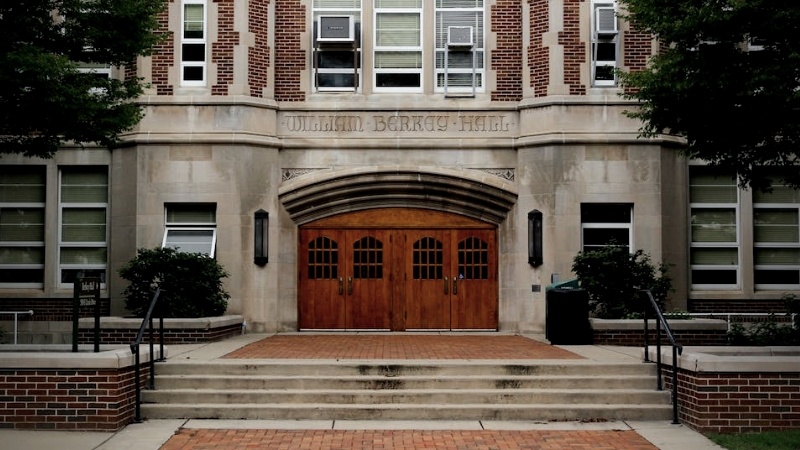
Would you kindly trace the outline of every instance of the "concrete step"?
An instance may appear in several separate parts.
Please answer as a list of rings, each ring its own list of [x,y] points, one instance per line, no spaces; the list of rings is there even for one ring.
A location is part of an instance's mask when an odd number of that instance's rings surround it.
[[[567,404],[490,405],[482,404],[380,404],[367,405],[347,404],[311,404],[299,405],[287,403],[265,404],[244,403],[240,404],[145,404],[141,406],[142,416],[149,418],[178,419],[191,418],[244,419],[303,420],[547,420],[551,421],[568,420],[669,420],[672,414],[670,405],[631,405],[611,404],[605,405]]]
[[[472,404],[515,404],[519,405],[532,404],[645,404],[660,403],[669,399],[667,392],[653,390],[613,389],[389,389],[367,390],[329,389],[238,390],[188,389],[173,389],[171,390],[155,390],[143,392],[142,398],[144,402],[177,404],[261,404],[280,403],[303,404],[359,404],[363,405],[382,404],[447,404],[451,405]]]
[[[670,393],[655,390],[655,365],[640,363],[599,363],[589,360],[567,361],[425,361],[223,360],[204,362],[170,361],[156,365],[156,390],[142,391],[142,415],[147,418],[307,419],[464,420],[665,420],[671,416]]]
[[[465,376],[459,375],[425,376],[404,375],[391,377],[350,375],[346,376],[308,375],[287,376],[271,375],[165,375],[159,374],[157,380],[158,389],[178,389],[182,388],[201,389],[380,389],[417,389],[445,387],[455,389],[533,389],[540,388],[563,389],[579,389],[591,386],[596,389],[607,389],[618,388],[622,382],[628,389],[648,389],[655,388],[656,382],[654,374],[638,375],[611,375],[597,376],[569,375],[560,376],[524,375],[475,375]]]
[[[359,362],[318,360],[312,361],[271,360],[267,361],[216,360],[209,362],[172,362],[157,365],[157,375],[188,375],[201,373],[205,375],[243,375],[266,376],[272,375],[289,376],[353,376],[351,375],[393,377],[405,375],[413,375],[417,376],[432,375],[443,376],[468,374],[472,376],[489,375],[534,376],[534,375],[585,376],[619,375],[624,376],[634,375],[655,376],[655,365],[635,362],[629,363],[592,363],[580,359],[570,363],[556,362],[516,363],[507,363],[488,360],[474,361],[438,361],[434,364],[427,362],[417,363],[409,362],[380,363],[372,361]]]

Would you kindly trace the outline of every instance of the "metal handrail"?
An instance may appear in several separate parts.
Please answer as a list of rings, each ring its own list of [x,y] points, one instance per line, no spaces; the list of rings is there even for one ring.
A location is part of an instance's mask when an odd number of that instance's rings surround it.
[[[0,315],[14,315],[14,345],[17,345],[18,341],[18,315],[33,315],[35,311],[31,310],[26,311],[0,311]]]
[[[678,392],[677,381],[678,363],[677,356],[682,354],[683,346],[678,344],[658,304],[650,290],[643,290],[649,300],[651,306],[656,315],[656,348],[657,362],[657,390],[663,390],[661,374],[662,363],[661,358],[661,326],[663,325],[664,331],[672,346],[672,382],[673,424],[679,424],[678,413]],[[644,307],[644,362],[651,362],[649,358],[649,344],[648,311],[650,308]]]
[[[144,336],[145,330],[149,328],[149,344],[150,348],[149,369],[150,373],[148,389],[155,389],[155,366],[153,330],[153,320],[152,315],[157,301],[162,291],[160,287],[158,287],[151,301],[147,312],[144,317],[141,325],[134,340],[130,345],[131,350],[135,357],[134,373],[135,377],[135,406],[134,423],[141,423],[141,412],[140,357],[139,346]],[[159,345],[160,345],[158,361],[164,361],[164,333],[163,314],[160,314],[159,321]]]

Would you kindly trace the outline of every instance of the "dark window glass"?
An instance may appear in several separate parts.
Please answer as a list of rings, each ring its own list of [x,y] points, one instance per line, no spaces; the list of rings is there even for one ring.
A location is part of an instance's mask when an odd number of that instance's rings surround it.
[[[199,43],[201,44],[182,44],[182,61],[187,62],[202,62],[206,60],[205,44]]]
[[[755,284],[800,284],[800,270],[755,270]]]
[[[581,223],[631,223],[631,219],[632,205],[625,203],[585,203],[581,205]]]
[[[732,285],[737,283],[736,274],[737,276],[736,270],[692,270],[691,277],[692,275],[692,284],[707,284],[711,285],[716,284],[727,284]]]
[[[420,74],[416,73],[380,73],[376,75],[376,87],[418,87],[421,85],[420,80]]]

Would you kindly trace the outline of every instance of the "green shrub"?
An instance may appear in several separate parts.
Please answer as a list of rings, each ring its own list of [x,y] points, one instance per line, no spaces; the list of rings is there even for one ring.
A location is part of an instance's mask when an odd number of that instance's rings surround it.
[[[136,257],[119,270],[119,275],[130,283],[124,292],[126,308],[138,317],[144,317],[156,290],[160,286],[162,290],[157,305],[158,311],[163,313],[165,317],[196,318],[200,317],[219,316],[225,312],[229,295],[223,288],[221,280],[229,275],[215,260],[202,254],[181,252],[169,248],[139,249]]]
[[[770,314],[766,321],[747,325],[737,323],[732,325],[728,335],[729,344],[741,346],[749,345],[760,346],[800,345],[800,301],[795,294],[783,294],[783,299],[787,314],[794,314],[794,319],[792,323],[779,323],[775,314]]]
[[[578,253],[574,259],[572,269],[576,275],[581,286],[589,295],[591,311],[595,317],[610,319],[630,318],[641,314],[647,303],[640,291],[649,288],[662,309],[667,296],[672,290],[672,281],[668,274],[668,266],[662,263],[656,266],[652,263],[649,255],[640,250],[629,254],[627,247],[611,245],[596,250]]]

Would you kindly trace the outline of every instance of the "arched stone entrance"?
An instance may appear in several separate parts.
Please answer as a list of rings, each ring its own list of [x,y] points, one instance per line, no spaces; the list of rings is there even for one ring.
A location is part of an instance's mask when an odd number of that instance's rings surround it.
[[[443,170],[432,172],[393,170],[367,172],[361,171],[324,175],[315,180],[283,185],[280,196],[281,202],[298,225],[297,296],[298,329],[376,330],[496,330],[498,326],[498,246],[497,225],[503,221],[517,196],[498,180],[477,180],[478,170],[468,178],[463,172]]]

